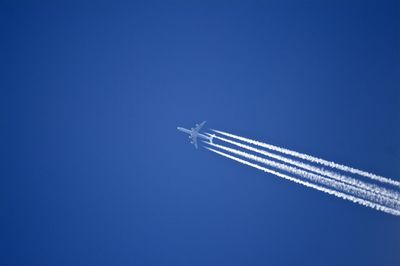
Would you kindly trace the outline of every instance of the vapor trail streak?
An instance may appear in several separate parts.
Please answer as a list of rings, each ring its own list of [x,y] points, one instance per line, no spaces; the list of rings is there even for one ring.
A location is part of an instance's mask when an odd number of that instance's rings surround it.
[[[226,136],[248,143],[275,151],[285,154],[312,162],[343,171],[348,172],[369,178],[373,180],[379,181],[383,183],[390,184],[394,186],[400,187],[400,182],[392,179],[377,175],[361,170],[329,161],[309,155],[290,150],[265,143],[250,139],[242,137],[232,134],[217,130],[213,130],[213,131]]]
[[[337,196],[338,197],[344,199],[372,208],[394,215],[400,216],[400,211],[366,200],[362,199],[337,191],[305,181],[292,177],[270,169],[261,166],[247,161],[236,157],[208,147],[204,147],[207,149],[222,156],[252,167],[277,176],[296,183],[301,184],[307,187],[313,188],[331,195]]]
[[[398,192],[389,190],[378,186],[374,184],[365,183],[365,182],[346,176],[311,165],[299,161],[293,160],[283,156],[279,155],[263,150],[259,149],[228,139],[218,136],[213,137],[227,143],[229,143],[239,147],[245,149],[267,156],[289,164],[294,165],[303,169],[326,176],[339,181],[376,193],[380,194],[383,196],[391,198],[398,201],[400,205],[400,195]]]
[[[300,176],[314,182],[342,191],[346,193],[352,194],[358,197],[370,200],[399,210],[400,203],[392,199],[384,197],[366,190],[331,179],[291,166],[273,161],[241,151],[220,145],[212,143],[204,142],[207,144],[212,146],[229,152],[243,157],[247,159],[253,160],[284,171]]]

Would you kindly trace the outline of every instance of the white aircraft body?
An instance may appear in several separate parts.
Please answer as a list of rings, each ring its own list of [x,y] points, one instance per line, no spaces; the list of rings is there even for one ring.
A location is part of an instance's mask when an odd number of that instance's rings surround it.
[[[177,127],[177,129],[185,133],[189,134],[189,139],[191,139],[191,143],[196,147],[197,150],[198,146],[197,142],[198,138],[201,138],[210,141],[211,143],[215,135],[206,136],[206,135],[199,133],[199,132],[206,122],[207,121],[204,121],[200,124],[196,124],[196,126],[195,127],[190,129],[191,130],[180,127]]]

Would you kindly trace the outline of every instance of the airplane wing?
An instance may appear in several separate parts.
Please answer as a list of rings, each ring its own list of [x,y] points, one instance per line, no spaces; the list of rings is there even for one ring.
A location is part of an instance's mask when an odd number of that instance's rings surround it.
[[[195,126],[197,127],[195,129],[198,133],[202,127],[203,127],[206,122],[207,121],[204,121],[200,124]]]

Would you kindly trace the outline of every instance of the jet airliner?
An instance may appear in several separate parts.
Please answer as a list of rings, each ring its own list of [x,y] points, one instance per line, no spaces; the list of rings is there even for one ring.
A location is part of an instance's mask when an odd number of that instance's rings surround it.
[[[207,121],[204,121],[200,124],[196,124],[194,128],[192,128],[189,130],[181,127],[177,127],[177,129],[185,133],[189,134],[189,139],[191,139],[191,143],[194,144],[194,145],[196,149],[198,148],[197,139],[198,138],[206,139],[212,143],[212,141],[215,136],[214,134],[209,136],[199,133],[202,128],[206,122]]]

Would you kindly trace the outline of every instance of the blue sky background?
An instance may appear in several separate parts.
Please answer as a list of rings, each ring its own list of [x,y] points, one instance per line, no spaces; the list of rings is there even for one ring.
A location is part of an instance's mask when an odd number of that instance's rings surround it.
[[[209,127],[224,130],[336,161],[400,180],[400,1],[204,1],[48,2],[3,1],[1,5],[1,111],[3,163],[1,179],[2,265],[400,265],[400,219],[292,183],[225,159],[202,149],[194,150],[184,134],[177,132],[176,125],[188,127],[206,119]]]

